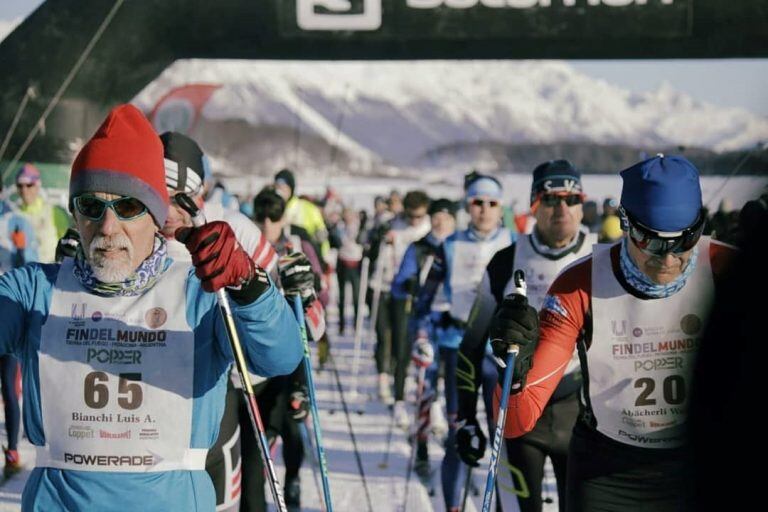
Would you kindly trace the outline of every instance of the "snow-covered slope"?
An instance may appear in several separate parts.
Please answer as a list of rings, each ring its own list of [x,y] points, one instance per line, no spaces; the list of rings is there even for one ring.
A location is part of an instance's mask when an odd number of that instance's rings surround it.
[[[504,143],[547,143],[565,141],[662,147],[676,145],[695,146],[720,151],[742,149],[768,138],[768,120],[742,109],[718,107],[698,101],[666,84],[649,93],[634,93],[575,71],[569,64],[557,61],[519,61],[341,62],[272,62],[187,60],[175,62],[133,100],[147,112],[174,86],[198,82],[222,84],[202,110],[205,121],[242,120],[253,126],[279,125],[326,140],[355,158],[409,166],[432,149],[448,144],[493,141]]]

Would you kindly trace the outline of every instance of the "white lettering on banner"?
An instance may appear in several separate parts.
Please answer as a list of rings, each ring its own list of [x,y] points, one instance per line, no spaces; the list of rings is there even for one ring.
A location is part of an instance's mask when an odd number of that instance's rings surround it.
[[[468,9],[479,5],[489,8],[502,8],[525,9],[537,7],[552,7],[553,2],[564,7],[576,7],[576,0],[456,0],[406,0],[406,6],[415,9],[434,9],[440,7],[446,7],[452,9]],[[587,0],[586,5],[594,7],[602,5],[609,7],[626,7],[632,5],[644,6],[648,4],[648,0]],[[665,5],[670,5],[674,3],[674,0],[659,0],[656,2]]]
[[[297,26],[303,30],[312,31],[377,31],[382,25],[382,0],[358,0],[356,6],[362,4],[362,12],[353,12],[353,0],[296,0]],[[406,7],[421,10],[443,8],[463,10],[480,6],[496,9],[510,8],[515,9],[547,8],[553,6],[553,0],[405,0]],[[644,6],[648,4],[648,0],[587,0],[586,6],[626,7],[631,5]],[[555,5],[565,7],[576,7],[576,0],[554,0]],[[655,0],[663,5],[672,5],[675,0]],[[330,12],[317,12],[319,7]]]
[[[304,30],[356,30],[360,31],[369,30],[376,30],[381,27],[382,19],[382,0],[364,0],[362,13],[349,14],[353,4],[348,0],[297,0],[296,6],[298,26]],[[316,7],[322,7],[333,13],[316,13]]]

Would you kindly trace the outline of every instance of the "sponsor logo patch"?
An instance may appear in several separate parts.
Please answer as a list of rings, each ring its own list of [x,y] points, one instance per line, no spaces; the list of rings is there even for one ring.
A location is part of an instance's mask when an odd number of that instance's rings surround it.
[[[69,437],[77,439],[89,439],[94,437],[94,432],[92,428],[87,426],[77,425],[73,425],[69,427],[68,433]]]
[[[155,307],[147,311],[145,318],[146,323],[150,328],[154,329],[158,328],[164,324],[167,320],[167,312],[163,308],[159,307]]]
[[[559,315],[566,318],[568,317],[568,312],[562,304],[557,296],[551,295],[547,295],[544,300],[542,307],[542,309],[546,310]]]

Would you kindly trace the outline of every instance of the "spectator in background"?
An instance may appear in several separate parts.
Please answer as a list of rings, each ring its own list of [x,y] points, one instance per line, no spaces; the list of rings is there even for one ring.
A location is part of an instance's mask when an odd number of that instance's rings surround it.
[[[25,217],[16,213],[6,201],[0,201],[0,275],[14,268],[21,267],[29,261],[37,261],[38,257],[34,232],[32,227]],[[0,356],[0,382],[2,386],[2,393],[8,446],[3,448],[5,456],[4,477],[7,478],[21,471],[22,467],[19,455],[17,450],[20,427],[20,413],[19,396],[16,391],[16,382],[19,370],[19,366],[17,358],[10,354]]]
[[[621,222],[619,217],[615,215],[611,215],[603,220],[600,230],[598,241],[601,243],[611,243],[619,240],[623,236],[623,232],[621,228]]]
[[[597,204],[594,200],[588,200],[583,205],[583,213],[582,224],[588,228],[591,233],[595,233],[599,231],[601,227],[601,219],[599,215]]]
[[[719,204],[718,210],[712,216],[710,223],[713,238],[728,243],[735,243],[738,237],[737,232],[739,221],[739,211],[733,209],[731,201],[725,197]]]
[[[391,190],[388,200],[388,207],[391,213],[396,216],[402,213],[404,209],[403,199],[400,193],[396,190]]]
[[[15,181],[19,197],[17,204],[20,212],[29,222],[36,235],[38,244],[38,261],[45,263],[50,263],[54,261],[57,242],[64,234],[71,225],[71,219],[64,208],[52,204],[44,199],[41,194],[41,175],[37,167],[30,163],[25,163],[17,171]]]
[[[346,284],[350,283],[352,290],[352,297],[354,313],[353,327],[357,324],[358,313],[358,304],[361,264],[363,253],[362,238],[364,234],[360,217],[353,209],[345,208],[342,214],[342,221],[338,224],[336,232],[339,241],[338,258],[336,267],[339,290],[339,333],[344,334],[346,319],[345,312]]]
[[[391,220],[393,216],[391,212],[389,211],[388,202],[386,198],[382,196],[376,196],[374,199],[374,211],[372,219],[372,225],[368,229],[374,230]]]
[[[400,413],[401,424],[408,421],[404,403],[404,383],[410,352],[407,342],[407,327],[406,300],[393,298],[391,294],[391,284],[407,248],[413,242],[425,236],[431,230],[431,223],[427,213],[430,200],[426,193],[420,190],[407,192],[404,201],[405,211],[390,222],[383,225],[373,233],[369,253],[371,260],[371,278],[369,282],[372,297],[379,293],[377,318],[375,327],[377,338],[375,354],[378,377],[378,389],[380,401],[390,406],[393,402],[390,381],[390,376],[395,374],[395,399],[401,403],[395,407]],[[395,368],[392,367],[393,358]]]
[[[288,169],[283,169],[276,174],[274,178],[275,189],[283,198],[286,202],[285,216],[288,224],[300,227],[306,231],[318,251],[318,255],[322,258],[326,257],[330,249],[328,238],[328,231],[321,210],[311,201],[299,197],[295,194],[296,182],[293,172]]]
[[[738,247],[743,247],[745,243],[750,237],[754,238],[754,233],[764,233],[766,219],[768,216],[768,191],[757,199],[747,202],[738,214],[738,225],[735,230],[733,241]]]
[[[603,202],[603,208],[602,219],[599,230],[599,242],[606,243],[617,241],[622,237],[621,224],[618,212],[618,202],[615,198],[608,196]]]
[[[603,206],[602,217],[605,218],[611,215],[618,215],[618,210],[619,204],[616,198],[609,196],[603,200]]]

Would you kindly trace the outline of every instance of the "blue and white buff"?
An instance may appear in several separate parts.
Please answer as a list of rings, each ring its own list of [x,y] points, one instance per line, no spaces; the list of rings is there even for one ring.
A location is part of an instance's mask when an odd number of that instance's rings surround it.
[[[117,283],[104,283],[95,278],[92,267],[86,259],[82,249],[82,244],[78,249],[74,263],[73,274],[86,289],[94,294],[107,297],[116,296],[130,296],[141,295],[153,287],[172,262],[167,256],[167,245],[165,239],[156,233],[155,237],[153,251],[149,257],[144,260],[130,277],[124,281]]]
[[[699,249],[696,245],[686,267],[680,276],[670,284],[662,285],[654,282],[640,270],[630,256],[627,248],[628,238],[624,237],[621,242],[620,261],[620,266],[622,274],[630,286],[639,292],[647,296],[655,298],[665,298],[670,296],[682,289],[685,285],[688,278],[695,270]]]

